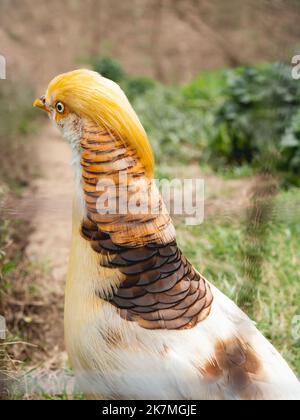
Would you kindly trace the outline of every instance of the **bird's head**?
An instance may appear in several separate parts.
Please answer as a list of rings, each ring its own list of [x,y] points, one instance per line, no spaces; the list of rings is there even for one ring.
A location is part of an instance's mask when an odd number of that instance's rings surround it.
[[[100,127],[114,133],[136,150],[148,174],[152,176],[154,163],[152,150],[145,132],[136,114],[123,91],[117,84],[110,80],[101,76],[98,72],[82,69],[59,75],[54,78],[50,83],[44,96],[35,100],[33,105],[46,111],[51,119],[55,122],[65,138],[73,143],[76,138],[79,146],[81,128],[86,120],[91,120]]]

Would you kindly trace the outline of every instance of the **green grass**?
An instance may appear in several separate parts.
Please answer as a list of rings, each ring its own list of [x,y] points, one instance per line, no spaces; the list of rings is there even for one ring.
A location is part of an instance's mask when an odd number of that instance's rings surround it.
[[[275,204],[274,219],[268,223],[268,233],[265,238],[261,275],[253,286],[254,299],[252,301],[253,307],[244,308],[257,323],[258,327],[271,342],[275,345],[300,376],[300,341],[294,340],[292,332],[292,323],[295,316],[300,315],[300,267],[299,263],[300,247],[300,227],[299,223],[300,189],[295,189],[285,192],[281,192],[276,199]],[[246,277],[245,250],[249,244],[245,219],[219,220],[206,220],[202,225],[195,227],[189,227],[182,224],[178,227],[178,234],[179,244],[193,264],[211,281],[233,300],[238,302],[244,286],[248,286]]]

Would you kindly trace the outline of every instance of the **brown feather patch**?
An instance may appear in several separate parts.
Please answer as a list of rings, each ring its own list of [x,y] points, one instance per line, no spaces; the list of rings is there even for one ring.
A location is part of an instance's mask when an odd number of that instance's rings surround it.
[[[261,394],[258,388],[255,384],[254,379],[262,375],[262,366],[256,353],[250,345],[237,338],[234,338],[225,342],[219,340],[215,347],[215,353],[214,358],[206,363],[204,367],[199,369],[204,378],[210,381],[217,381],[221,378],[225,378],[228,382],[230,392],[242,399],[249,400],[261,399]]]

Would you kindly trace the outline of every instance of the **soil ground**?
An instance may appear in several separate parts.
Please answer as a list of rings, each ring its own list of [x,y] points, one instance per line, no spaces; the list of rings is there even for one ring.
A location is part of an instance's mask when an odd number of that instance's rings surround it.
[[[40,342],[34,342],[43,348],[43,353],[35,352],[32,362],[41,361],[46,363],[48,367],[57,367],[66,359],[64,352],[63,327],[63,311],[64,289],[71,235],[72,182],[71,159],[71,153],[67,144],[60,138],[59,134],[51,124],[47,123],[40,133],[33,141],[37,157],[38,175],[32,183],[32,186],[24,198],[25,202],[35,206],[35,210],[32,222],[32,232],[28,239],[28,245],[26,249],[26,255],[31,265],[39,268],[40,275],[36,277],[35,282],[39,298],[49,307],[45,308],[45,317],[44,321],[47,325],[47,331],[44,331],[45,335],[39,338]]]

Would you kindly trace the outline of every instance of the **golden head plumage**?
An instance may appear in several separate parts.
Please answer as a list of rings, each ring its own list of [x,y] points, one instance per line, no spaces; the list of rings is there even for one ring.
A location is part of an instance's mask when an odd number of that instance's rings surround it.
[[[67,112],[71,112],[81,117],[88,118],[96,123],[101,127],[113,132],[135,149],[143,164],[147,175],[152,177],[153,173],[154,162],[153,153],[147,135],[139,119],[121,88],[114,82],[102,76],[98,73],[90,70],[81,69],[59,75],[52,80],[49,85],[45,96],[35,101],[33,105],[42,108],[48,111],[55,110],[58,104],[63,104],[63,108],[57,114],[55,118],[57,120],[63,118]]]

